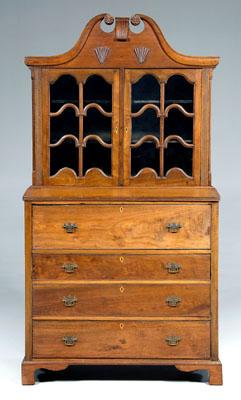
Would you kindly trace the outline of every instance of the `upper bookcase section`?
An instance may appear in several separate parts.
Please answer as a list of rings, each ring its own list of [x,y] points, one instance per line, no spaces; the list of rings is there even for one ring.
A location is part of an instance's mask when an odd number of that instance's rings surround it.
[[[173,50],[167,42],[158,26],[151,18],[141,14],[135,15],[130,18],[126,17],[117,17],[115,18],[108,14],[101,14],[90,20],[74,47],[65,53],[60,55],[45,57],[26,57],[25,62],[29,67],[33,67],[76,68],[121,68],[125,67],[140,68],[214,68],[219,62],[219,57],[196,57],[183,55]]]

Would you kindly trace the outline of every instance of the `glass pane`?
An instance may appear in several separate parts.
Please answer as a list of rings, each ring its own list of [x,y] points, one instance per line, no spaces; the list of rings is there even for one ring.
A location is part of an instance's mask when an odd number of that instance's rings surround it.
[[[87,116],[84,117],[83,125],[84,127],[84,137],[91,134],[95,134],[101,137],[105,142],[110,143],[111,141],[112,122],[112,118],[111,117],[107,117],[102,114],[95,108],[90,108],[87,112]]]
[[[61,168],[67,167],[73,169],[76,173],[78,176],[78,149],[75,145],[74,141],[68,139],[59,145],[60,146],[50,148],[50,174],[51,176],[56,174]]]
[[[109,83],[102,77],[98,75],[92,75],[86,81],[83,89],[84,107],[94,102],[103,108],[104,112],[112,112],[112,85]],[[83,150],[83,173],[84,175],[89,168],[100,168],[107,176],[111,176],[111,149],[103,146],[95,140],[89,140]],[[83,119],[83,136],[85,137],[89,135],[98,135],[105,143],[111,143],[112,139],[112,120],[111,116],[107,116],[96,108],[90,108],[87,110],[87,114]]]
[[[160,107],[160,86],[158,80],[152,75],[144,75],[140,80],[133,84],[131,90],[132,90],[131,97],[132,100],[131,103],[132,112],[137,112],[144,105],[150,103],[154,104]]]
[[[112,111],[112,85],[104,80],[104,78],[98,75],[91,75],[87,80],[84,85],[83,93],[84,97],[84,107],[90,103],[96,103],[100,105],[105,111],[110,112]]]
[[[168,80],[165,86],[165,107],[173,103],[177,103],[181,105],[185,108],[186,111],[191,112],[193,111],[193,84],[187,81],[183,76],[179,75],[172,75]]]
[[[156,148],[155,143],[151,142],[146,142],[137,148],[132,148],[131,151],[131,175],[134,176],[143,168],[148,167],[153,169],[157,172],[158,176],[160,171],[159,163],[160,165],[159,160],[160,154],[159,149]]]
[[[75,78],[70,75],[63,75],[59,78],[58,78],[56,82],[50,85],[50,110],[51,112],[55,112],[59,110],[63,104],[67,103],[71,103],[77,105],[78,107],[79,103],[79,94],[78,85],[75,79]]]
[[[88,169],[93,168],[98,168],[102,170],[106,175],[110,176],[111,174],[111,150],[110,148],[106,148],[99,144],[97,141],[93,140],[89,140],[85,148],[83,148],[83,174],[85,174]]]
[[[138,117],[133,117],[132,120],[132,143],[134,143],[140,139],[144,136],[150,134],[159,138],[160,134],[160,119],[156,114],[155,110],[151,109],[147,109],[143,114]]]
[[[168,114],[168,116],[164,121],[164,137],[166,138],[167,136],[175,134],[180,136],[186,141],[191,144],[193,140],[193,118],[191,117],[187,117],[180,111],[176,109],[171,109]]]
[[[192,149],[183,147],[180,143],[176,142],[174,143],[168,143],[168,147],[164,150],[164,175],[166,175],[167,171],[172,168],[177,167],[182,169],[187,175],[192,176]]]
[[[131,109],[132,113],[136,113],[145,105],[149,104],[154,105],[160,109],[160,85],[158,80],[151,74],[148,74],[141,77],[137,82],[132,84],[131,91]],[[131,148],[131,175],[134,176],[143,168],[153,168],[159,175],[160,153],[153,141],[149,140],[136,148]],[[139,116],[131,118],[131,142],[132,144],[137,142],[146,135],[151,135],[160,138],[160,118],[157,113],[153,108],[148,108]]]
[[[75,116],[75,112],[74,110],[70,108],[66,108],[59,116],[51,117],[50,120],[50,143],[55,143],[63,136],[67,134],[71,134],[79,138],[79,118]]]

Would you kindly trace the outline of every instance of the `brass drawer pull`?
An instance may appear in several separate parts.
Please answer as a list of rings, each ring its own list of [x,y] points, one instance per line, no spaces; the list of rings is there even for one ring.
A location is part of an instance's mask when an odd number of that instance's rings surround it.
[[[62,342],[63,341],[65,346],[73,346],[75,345],[77,341],[77,337],[73,336],[65,336],[62,338]]]
[[[62,266],[62,267],[64,271],[65,272],[70,274],[75,272],[78,268],[78,265],[76,264],[67,263]]]
[[[67,296],[65,296],[62,301],[63,301],[63,302],[66,307],[70,307],[74,306],[77,302],[77,298],[75,296],[69,295]]]
[[[77,225],[74,223],[64,223],[63,227],[66,231],[67,233],[71,233],[75,232],[76,228],[77,230]]]
[[[174,346],[178,345],[181,340],[181,337],[177,336],[167,336],[165,339],[166,343],[170,346]]]
[[[176,233],[178,232],[181,227],[182,229],[182,225],[178,223],[168,223],[166,227],[170,233]]]
[[[165,267],[167,270],[169,274],[176,274],[180,272],[181,268],[182,268],[180,264],[172,263],[167,263]]]
[[[181,298],[180,298],[177,296],[169,296],[171,297],[167,297],[166,300],[167,305],[171,307],[177,307],[177,305],[181,302]]]

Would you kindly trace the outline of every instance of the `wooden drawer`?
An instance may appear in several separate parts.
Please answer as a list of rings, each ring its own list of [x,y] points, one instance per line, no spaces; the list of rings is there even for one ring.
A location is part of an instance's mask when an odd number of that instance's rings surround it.
[[[210,249],[210,242],[211,206],[206,204],[198,205],[154,205],[139,204],[135,205],[59,205],[33,206],[33,249],[149,249]],[[67,233],[63,226],[70,223],[75,224],[76,228],[73,233]],[[180,228],[176,233],[172,233],[168,227],[172,223],[180,224]]]
[[[210,327],[209,322],[205,321],[186,322],[180,321],[110,321],[34,321],[33,326],[33,358],[40,358],[84,358],[170,358],[174,359],[181,358],[189,358],[206,359],[210,358]]]
[[[110,280],[159,280],[163,279],[174,280],[178,279],[203,280],[210,280],[210,256],[205,254],[201,255],[196,254],[190,255],[180,255],[172,254],[162,255],[130,254],[105,255],[97,254],[79,255],[73,254],[67,255],[45,255],[35,254],[33,257],[33,279],[52,279],[71,280],[75,279],[84,280],[101,280],[105,279]]]
[[[209,317],[210,313],[210,286],[208,283],[200,284],[138,284],[135,283],[115,284],[104,283],[100,284],[93,283],[85,284],[70,284],[56,284],[36,284],[33,288],[33,316],[63,316],[67,317],[88,316],[127,316],[132,317],[138,316],[142,317],[175,316],[204,316]],[[73,298],[74,305],[69,304]],[[177,300],[177,304],[175,306],[175,300]]]

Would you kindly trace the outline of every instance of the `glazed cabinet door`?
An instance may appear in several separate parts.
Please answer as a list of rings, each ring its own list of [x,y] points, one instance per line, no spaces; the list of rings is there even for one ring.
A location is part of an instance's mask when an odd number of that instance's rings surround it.
[[[43,180],[44,184],[56,185],[77,184],[85,186],[107,186],[118,185],[118,155],[119,133],[119,70],[105,70],[55,69],[44,71],[43,84],[43,111]]]
[[[137,70],[125,70],[125,112],[124,119],[125,123],[124,136],[124,185],[138,185],[151,186],[167,184],[176,185],[196,185],[200,183],[200,131],[201,111],[200,107],[201,89],[201,70],[174,70],[141,69]]]

